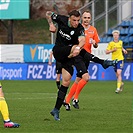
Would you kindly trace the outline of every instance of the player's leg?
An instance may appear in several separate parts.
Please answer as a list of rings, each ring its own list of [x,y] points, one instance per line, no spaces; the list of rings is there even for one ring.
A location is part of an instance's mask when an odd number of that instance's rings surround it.
[[[80,54],[87,62],[89,60],[99,64],[101,64],[104,69],[108,68],[110,66],[115,66],[117,64],[117,60],[107,60],[101,59],[98,57],[94,55],[89,53],[84,49],[82,49],[80,53]]]
[[[121,69],[117,69],[116,76],[117,74],[117,88],[115,92],[118,93],[120,92],[120,88],[122,83],[122,79],[121,74],[122,70]]]
[[[70,80],[72,75],[71,76],[71,72],[70,74],[67,70],[66,71],[63,67],[62,72],[62,85],[61,85],[59,90],[58,93],[55,106],[53,110],[50,112],[54,117],[55,120],[60,120],[59,115],[59,111],[62,105],[66,95],[68,88],[70,84]],[[73,75],[73,70],[71,70],[72,72]]]
[[[57,73],[56,81],[56,85],[59,90],[60,87],[60,81],[62,70],[62,66],[60,62],[56,61],[56,75]]]
[[[56,81],[56,85],[59,90],[60,87],[60,78],[61,74],[57,74]]]
[[[123,84],[122,79],[122,74],[121,76],[122,72],[122,71],[124,64],[125,63],[121,60],[122,61],[118,61],[118,63],[116,67],[115,68],[116,75],[117,79],[117,88],[115,92],[118,93],[122,91],[123,89],[124,82]]]
[[[71,77],[73,74],[73,66],[72,68],[73,62],[73,58],[68,58],[68,56],[71,52],[72,46],[66,46],[62,47],[58,46],[54,46],[53,49],[53,54],[56,60],[57,61],[61,62],[62,66],[62,85],[61,85],[59,90],[58,91],[57,97],[54,109],[50,112],[51,114],[52,115],[53,115],[55,120],[60,120],[59,115],[59,111],[62,105],[66,95],[68,87],[69,87],[70,83]]]
[[[78,98],[79,100],[79,95],[84,86],[86,85],[89,80],[89,76],[86,65],[84,61],[83,56],[82,58],[79,54],[79,56],[76,56],[75,59],[75,64],[74,64],[76,68],[78,75],[78,77],[82,77],[82,78],[78,83],[75,94],[74,93],[73,106],[78,109],[79,107],[78,102],[79,102]]]
[[[16,128],[14,127],[19,127],[19,125],[20,124],[16,123],[11,122],[10,118],[9,117],[9,113],[8,106],[4,97],[4,94],[2,90],[2,86],[0,82],[0,110],[3,117],[4,122],[4,126],[7,127],[12,128],[12,127]]]
[[[76,77],[76,78],[70,89],[70,90],[65,100],[65,106],[67,111],[70,111],[70,102],[76,91],[78,84],[78,82],[82,79],[78,77]]]
[[[88,73],[86,73],[82,75],[82,78],[78,83],[75,94],[74,93],[73,106],[78,109],[79,109],[79,104],[78,106],[79,99],[78,101],[80,93],[85,85],[86,85],[89,80],[89,78]]]

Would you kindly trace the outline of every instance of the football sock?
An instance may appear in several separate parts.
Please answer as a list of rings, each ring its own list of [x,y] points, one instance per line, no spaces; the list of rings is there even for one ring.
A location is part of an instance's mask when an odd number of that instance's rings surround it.
[[[74,82],[70,89],[70,90],[65,100],[65,102],[69,104],[71,99],[72,99],[73,95],[75,94],[78,83]]]
[[[4,121],[9,120],[9,113],[7,104],[4,97],[0,97],[0,110],[2,114]]]
[[[80,55],[88,62],[89,61],[93,61],[94,62],[102,65],[104,62],[104,60],[100,59],[92,54],[87,52],[85,49],[83,49],[80,51]]]
[[[78,99],[78,97],[80,93],[83,88],[87,83],[88,82],[83,79],[81,79],[78,83],[76,91],[74,97],[74,99]]]
[[[100,59],[97,57],[93,55],[91,59],[91,61],[93,61],[94,62],[102,65],[104,61],[105,60]]]
[[[117,81],[117,88],[121,89],[120,88],[122,83],[121,81]]]
[[[60,81],[56,81],[57,88],[59,89],[60,87]]]
[[[68,87],[66,87],[62,85],[61,85],[60,89],[59,89],[56,102],[55,107],[56,109],[60,110],[61,107],[65,98],[67,91]]]

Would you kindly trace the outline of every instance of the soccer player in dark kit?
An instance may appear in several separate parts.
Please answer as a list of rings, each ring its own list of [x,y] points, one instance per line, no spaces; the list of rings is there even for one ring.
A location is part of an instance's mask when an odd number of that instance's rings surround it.
[[[51,115],[53,115],[55,120],[60,120],[59,115],[59,111],[62,105],[66,95],[68,87],[69,87],[71,78],[73,74],[73,68],[75,57],[78,58],[79,53],[85,42],[84,29],[80,23],[79,24],[80,18],[80,14],[78,11],[74,10],[73,11],[69,13],[69,17],[60,15],[58,15],[50,11],[47,11],[46,14],[49,24],[49,26],[51,22],[52,24],[52,20],[56,22],[58,25],[57,37],[56,38],[55,45],[53,48],[53,54],[56,60],[62,63],[62,84],[58,92],[58,93],[55,106],[53,110],[51,111]],[[89,75],[85,66],[84,62],[81,60],[82,65],[79,65],[79,67],[77,67],[77,71],[79,71],[81,70],[83,76],[82,76],[86,84],[89,79]]]
[[[54,29],[53,23],[52,21],[56,22],[58,24],[58,28],[55,45],[53,48],[53,54],[56,60],[57,61],[61,62],[62,66],[62,84],[58,92],[58,93],[55,106],[53,110],[50,112],[54,117],[55,120],[60,120],[59,116],[59,112],[65,98],[68,88],[69,87],[71,78],[73,74],[73,66],[75,66],[78,74],[80,74],[82,78],[82,85],[84,86],[89,80],[89,76],[84,60],[89,61],[91,60],[92,56],[84,49],[81,48],[84,46],[85,42],[84,28],[83,27],[80,23],[80,15],[79,11],[75,10],[74,10],[69,13],[69,16],[65,16],[56,14],[50,11],[47,11],[46,14],[47,19],[50,27],[50,31],[53,32],[52,29],[53,28]],[[104,65],[105,68],[113,64],[112,62],[106,62]],[[92,58],[95,59],[95,57]]]

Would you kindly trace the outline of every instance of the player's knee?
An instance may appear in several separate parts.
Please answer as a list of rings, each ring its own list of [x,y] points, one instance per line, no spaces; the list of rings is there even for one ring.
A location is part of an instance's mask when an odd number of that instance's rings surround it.
[[[82,75],[82,79],[84,79],[87,83],[89,81],[90,77],[88,73],[86,73]]]
[[[65,86],[69,86],[70,84],[70,80],[64,80],[63,82],[62,80],[62,84]]]
[[[4,94],[1,87],[0,89],[0,97],[4,97]]]

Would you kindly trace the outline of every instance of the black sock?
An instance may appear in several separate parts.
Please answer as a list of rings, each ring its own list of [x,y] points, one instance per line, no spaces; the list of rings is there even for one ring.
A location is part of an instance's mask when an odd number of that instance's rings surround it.
[[[60,81],[56,81],[57,88],[60,89]]]
[[[91,61],[93,61],[94,62],[102,65],[104,61],[105,60],[100,59],[97,57],[93,55],[91,59]]]
[[[86,60],[84,61],[90,62],[88,61],[93,61],[94,62],[102,65],[104,61],[105,60],[100,59],[92,54],[91,54],[84,49],[83,48],[80,52],[80,55]]]
[[[60,89],[59,89],[57,98],[55,106],[56,109],[60,110],[61,107],[65,98],[67,91],[68,87],[66,87],[62,85],[61,85]]]

